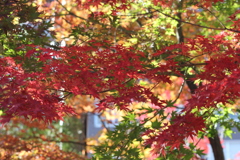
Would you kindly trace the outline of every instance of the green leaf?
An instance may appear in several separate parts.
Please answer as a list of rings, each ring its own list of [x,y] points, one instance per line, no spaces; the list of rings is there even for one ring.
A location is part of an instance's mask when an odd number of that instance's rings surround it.
[[[232,139],[232,133],[235,133],[231,130],[233,129],[225,129],[224,132],[225,136],[227,136]]]

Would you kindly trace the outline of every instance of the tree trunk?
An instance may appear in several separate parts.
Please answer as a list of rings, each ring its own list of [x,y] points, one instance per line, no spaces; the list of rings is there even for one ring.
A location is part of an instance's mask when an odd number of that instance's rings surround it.
[[[209,137],[209,141],[212,148],[215,160],[222,160],[226,159],[224,157],[223,149],[221,144],[220,139],[217,133],[214,137]]]
[[[214,155],[215,160],[224,160],[224,155],[221,143],[218,134],[217,134],[213,137],[209,137],[209,139]],[[179,20],[177,25],[177,29],[176,30],[178,43],[184,43],[184,37],[182,29],[182,22],[181,24],[182,19],[181,12],[177,13],[177,15]],[[191,80],[187,79],[186,82],[190,90],[191,94],[195,94],[194,93],[197,88],[197,85]],[[178,9],[182,9],[183,3],[184,0],[180,0],[179,2]]]
[[[79,136],[79,141],[84,143],[85,144],[81,145],[79,149],[81,150],[83,155],[86,156],[87,156],[87,150],[86,146],[87,146],[86,142],[87,134],[87,115],[88,117],[87,113],[83,113],[81,116],[81,119],[80,119],[82,127],[82,132]]]

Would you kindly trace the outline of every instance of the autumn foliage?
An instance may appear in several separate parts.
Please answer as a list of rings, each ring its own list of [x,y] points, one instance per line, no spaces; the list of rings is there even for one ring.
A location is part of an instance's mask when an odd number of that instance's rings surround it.
[[[43,144],[38,142],[30,141],[32,142],[24,141],[16,137],[11,136],[1,137],[1,145],[0,149],[1,153],[0,157],[4,160],[11,159],[20,159],[18,158],[25,159],[61,159],[65,160],[72,159],[76,159],[83,160],[84,158],[74,153],[67,153],[61,150],[60,149],[56,144],[52,143],[48,144]]]
[[[235,11],[223,20],[232,21],[230,26],[207,26],[202,22],[187,21],[188,14],[201,14],[199,9],[210,10],[212,6],[224,3],[220,0],[208,0],[192,2],[160,1],[156,0],[148,1],[157,7],[148,7],[148,12],[140,14],[136,20],[128,20],[127,15],[134,10],[134,2],[129,0],[81,1],[77,0],[67,1],[65,6],[58,1],[51,2],[36,1],[35,6],[25,1],[4,0],[1,4],[5,3],[13,8],[15,17],[20,16],[20,21],[13,24],[4,19],[8,19],[11,11],[7,10],[0,16],[0,21],[4,22],[1,27],[1,38],[6,38],[5,50],[11,50],[11,43],[14,43],[14,53],[1,51],[0,64],[0,95],[1,123],[6,125],[15,117],[23,117],[31,121],[36,120],[42,121],[46,124],[61,120],[67,115],[76,115],[75,110],[64,101],[72,96],[89,96],[98,101],[93,113],[102,112],[108,109],[118,109],[136,116],[135,119],[142,121],[139,126],[143,128],[135,138],[144,137],[140,143],[147,148],[151,148],[151,153],[157,157],[164,156],[179,149],[187,148],[186,139],[195,137],[209,129],[209,117],[213,116],[214,112],[221,109],[220,104],[225,107],[231,105],[236,107],[236,103],[240,96],[240,49],[239,10]],[[1,156],[7,158],[13,152],[20,155],[22,150],[32,153],[38,143],[28,144],[16,137],[8,136],[6,140],[17,142],[18,146],[7,146],[8,141],[1,145]],[[38,35],[47,39],[46,29],[50,24],[47,20],[53,16],[54,28],[49,30],[50,35],[56,33],[56,39],[61,39],[60,34],[68,37],[66,46],[52,45],[39,39],[32,40],[36,35],[35,29]],[[38,155],[52,159],[76,159],[75,155],[65,154],[62,158],[62,151],[57,147],[43,144],[46,149],[37,149]],[[195,27],[214,30],[209,35],[205,35],[197,29],[193,29],[194,35],[183,36],[180,29],[179,23],[185,23],[187,28]],[[154,31],[155,22],[160,15],[169,18],[177,24],[171,24],[167,21],[162,23],[176,31],[179,37],[175,38],[175,33],[168,33],[167,28],[157,26]],[[31,9],[39,9],[32,18],[24,12],[29,5]],[[30,24],[26,35],[20,31],[21,23],[27,23],[28,20]],[[156,125],[149,127],[143,126],[149,121],[154,121]],[[148,104],[146,108],[133,106],[136,103]],[[60,3],[55,9],[56,15],[52,14],[51,6]],[[29,38],[16,39],[14,35],[21,34]],[[171,7],[175,9],[175,13],[163,12]],[[163,34],[167,35],[161,39],[152,33]],[[57,155],[50,155],[45,151],[50,149]],[[182,109],[177,111],[179,104],[185,105]],[[207,13],[219,21],[210,11]],[[29,158],[36,155],[23,154]],[[189,7],[193,8],[187,12],[183,11]],[[77,10],[85,14],[82,18]],[[170,92],[178,95],[171,96]],[[72,3],[76,5],[71,8]]]

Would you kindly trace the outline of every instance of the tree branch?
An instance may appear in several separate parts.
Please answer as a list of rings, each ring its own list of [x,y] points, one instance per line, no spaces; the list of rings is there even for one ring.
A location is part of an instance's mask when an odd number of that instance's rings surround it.
[[[42,138],[34,136],[35,137],[31,137],[25,138],[27,137],[22,137],[20,138],[25,140],[34,139],[40,139],[44,141],[45,142],[51,142],[64,143],[68,143],[80,145],[87,146],[96,146],[94,145],[88,145],[84,142],[70,141],[71,140],[66,141],[58,140],[51,139],[47,139],[43,140]]]
[[[214,152],[214,156],[215,160],[224,160],[224,155],[221,143],[220,144],[219,135],[217,134],[215,134],[215,137],[208,137],[209,140],[213,151]],[[177,30],[177,35],[181,36],[178,39],[178,43],[182,43],[184,42],[184,38],[181,27],[182,29],[181,23],[186,23],[186,22],[181,19],[181,14],[180,12],[177,14],[178,18],[179,19],[177,19],[166,14],[163,14],[169,17],[178,21]],[[186,78],[186,82],[191,92],[191,94],[194,94],[195,90],[198,88],[196,84],[195,84],[193,80],[187,79]],[[203,26],[192,24],[193,25],[201,27]],[[180,3],[180,5],[182,4],[183,0],[181,0]],[[205,27],[203,28],[207,28],[211,29],[213,28]],[[227,30],[225,27],[224,29],[220,29],[223,30]],[[181,9],[181,5],[180,7],[179,5],[179,9]],[[192,23],[187,23],[189,24],[191,24]],[[179,32],[181,33],[178,33]]]
[[[212,27],[204,26],[197,24],[189,22],[184,21],[181,19],[175,18],[168,14],[164,13],[160,11],[158,12],[165,16],[177,21],[180,22],[192,25],[198,27],[210,29],[217,30],[226,30],[231,31],[236,33],[240,33],[240,30],[237,30],[226,28],[227,27],[223,28],[216,28]]]

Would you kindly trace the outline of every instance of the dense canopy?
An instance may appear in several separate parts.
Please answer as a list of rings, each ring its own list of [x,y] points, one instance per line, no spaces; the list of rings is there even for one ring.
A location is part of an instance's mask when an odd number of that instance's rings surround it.
[[[232,127],[239,127],[238,123],[229,118],[230,114],[238,114],[239,110],[240,82],[240,72],[239,68],[240,60],[240,6],[238,0],[181,0],[177,1],[169,0],[97,0],[93,1],[89,0],[1,0],[0,5],[0,97],[1,123],[7,125],[18,118],[33,121],[43,122],[48,125],[59,120],[63,120],[65,116],[70,115],[78,116],[86,112],[99,113],[103,114],[107,110],[112,110],[116,109],[124,113],[122,120],[113,131],[108,130],[105,141],[95,148],[95,159],[144,159],[150,150],[152,159],[173,159],[178,158],[189,159],[193,158],[198,159],[202,154],[198,147],[199,141],[208,136],[212,147],[219,151],[213,153],[216,159],[223,158],[221,146],[215,125],[224,126],[227,136]],[[70,103],[75,97],[86,97],[80,102],[93,101],[91,107],[81,106],[76,107]],[[63,154],[60,150],[56,149],[58,155]],[[14,137],[9,136],[9,141],[13,141]],[[12,149],[12,154],[17,153],[16,149]],[[25,144],[22,139],[15,140]]]

